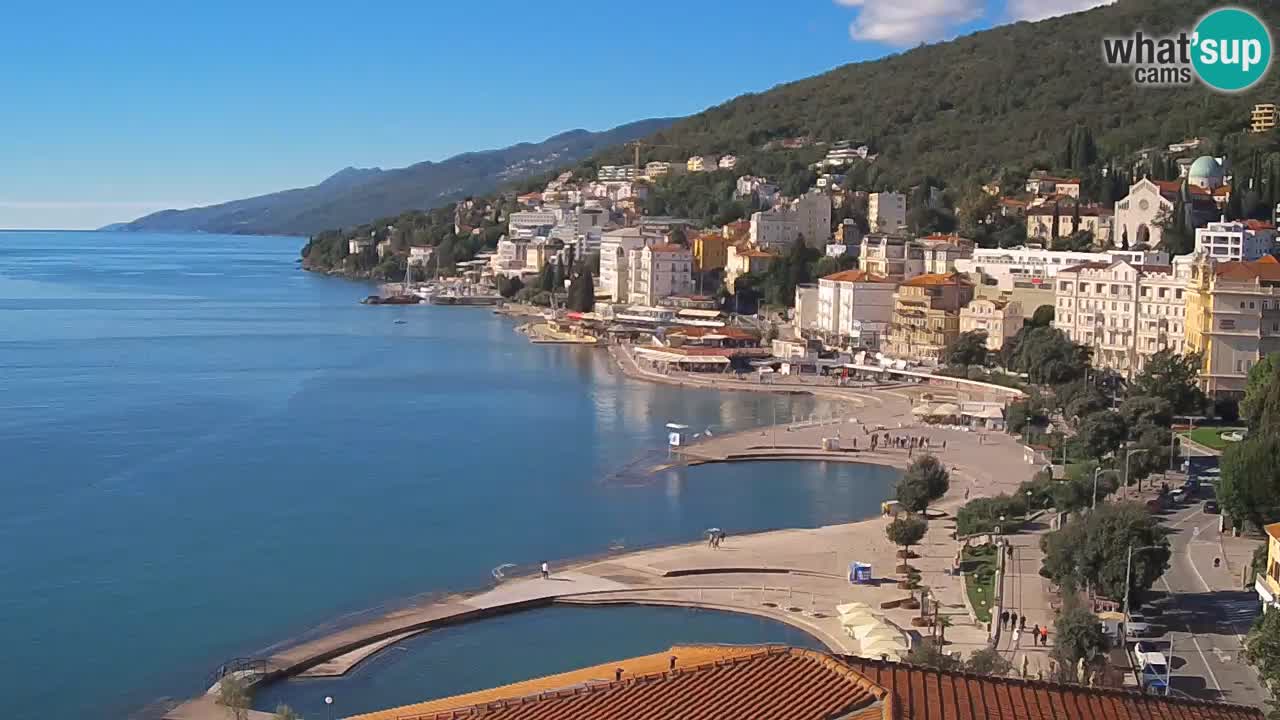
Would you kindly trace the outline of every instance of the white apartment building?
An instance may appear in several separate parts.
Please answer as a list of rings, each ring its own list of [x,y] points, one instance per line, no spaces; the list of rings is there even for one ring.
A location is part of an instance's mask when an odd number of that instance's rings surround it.
[[[600,290],[607,293],[613,302],[627,302],[630,294],[629,261],[631,251],[648,246],[662,244],[665,240],[660,232],[643,230],[637,226],[606,231],[602,235],[600,250]]]
[[[597,179],[602,182],[631,181],[638,179],[636,169],[633,165],[604,165],[599,168]]]
[[[644,176],[650,180],[655,180],[673,174],[682,174],[687,170],[684,164],[659,161],[653,161],[646,164],[644,170]]]
[[[907,207],[905,194],[891,192],[871,193],[868,199],[868,218],[871,232],[895,233],[906,226]]]
[[[528,243],[523,241],[518,242],[507,238],[503,238],[498,241],[496,249],[490,260],[490,266],[495,276],[511,276],[518,277],[524,274]]]
[[[910,241],[904,236],[873,233],[864,237],[859,254],[859,267],[869,273],[900,282],[924,273],[925,268],[923,247],[918,243]]]
[[[1172,266],[1137,265],[1122,261],[1089,263],[1061,270],[1055,278],[1055,327],[1062,331],[1073,341],[1093,348],[1093,366],[1112,369],[1130,378],[1142,370],[1149,358],[1158,351],[1166,349],[1181,353],[1185,349],[1186,286],[1193,275],[1190,255],[1176,260]]]
[[[711,171],[717,169],[719,158],[712,155],[705,155],[703,156],[693,156],[689,158],[686,163],[687,170],[690,172],[702,172]]]
[[[1022,329],[1024,319],[1020,302],[988,298],[976,298],[960,309],[960,333],[982,331],[987,334],[987,348],[997,352]]]
[[[750,216],[749,241],[752,246],[764,251],[782,252],[794,243],[800,231],[798,219],[787,208],[780,208],[768,211],[757,211]]]
[[[818,329],[819,287],[815,284],[797,285],[795,299],[795,307],[793,315],[793,322],[796,329],[801,332],[809,332]]]
[[[630,271],[630,284],[629,303],[654,307],[664,298],[674,295],[688,295],[694,292],[692,273],[692,252],[687,246],[664,243],[631,250],[629,259]]]
[[[725,155],[720,158],[718,162],[718,167],[721,169],[735,169],[737,162],[737,158],[733,155]]]
[[[831,344],[877,347],[881,339],[887,336],[894,309],[894,295],[897,289],[897,283],[880,276],[859,270],[850,270],[829,275],[820,279],[818,283],[817,315],[814,329],[825,337]]]
[[[806,244],[810,247],[822,248],[831,238],[831,218],[832,212],[831,199],[825,192],[811,191],[792,202],[790,211],[796,220],[799,232],[803,237]]]
[[[1055,251],[1037,247],[1022,247],[1012,248],[975,248],[971,257],[955,260],[955,271],[995,280],[998,289],[1009,290],[1019,287],[1048,285],[1060,270],[1087,263],[1123,261],[1138,265],[1168,265],[1169,255],[1162,251],[1112,251],[1095,253],[1091,252]]]
[[[840,167],[851,164],[859,160],[865,159],[869,156],[870,150],[868,146],[850,141],[841,141],[832,145],[821,164],[830,167]]]
[[[1273,225],[1252,220],[1244,222],[1236,221],[1231,222],[1223,221],[1210,223],[1204,228],[1197,229],[1195,233],[1195,252],[1206,256],[1215,261],[1253,261],[1270,254],[1276,248],[1276,230]]]
[[[508,225],[508,237],[515,239],[528,239],[538,235],[544,230],[548,230],[560,221],[561,214],[553,210],[538,210],[518,211],[510,214]]]

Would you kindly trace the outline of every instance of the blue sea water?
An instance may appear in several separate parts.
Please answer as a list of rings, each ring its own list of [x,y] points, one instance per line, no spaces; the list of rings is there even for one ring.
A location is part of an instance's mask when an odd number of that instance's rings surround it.
[[[695,539],[710,524],[735,532],[846,521],[873,514],[894,476],[885,469],[800,463],[711,466],[664,473],[648,480],[617,472],[662,449],[667,421],[724,431],[832,411],[812,398],[692,391],[620,378],[599,350],[531,345],[506,320],[480,308],[368,307],[355,303],[368,287],[303,272],[295,264],[301,240],[284,238],[78,233],[0,233],[0,641],[0,716],[119,718],[159,699],[199,693],[218,662],[254,652],[344,614],[419,593],[482,586],[494,565],[596,554],[617,543],[634,546]],[[505,618],[534,632],[547,615]],[[647,633],[643,614],[625,624],[631,636]],[[472,669],[484,685],[488,664],[480,652]],[[543,674],[541,667],[503,667],[502,673]]]

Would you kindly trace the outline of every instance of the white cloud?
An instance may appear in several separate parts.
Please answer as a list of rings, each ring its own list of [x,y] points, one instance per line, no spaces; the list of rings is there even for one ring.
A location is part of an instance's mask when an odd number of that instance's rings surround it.
[[[852,39],[878,42],[898,46],[909,46],[924,42],[933,42],[951,37],[956,27],[979,18],[983,13],[983,0],[836,0],[837,4],[858,9],[858,15],[849,27]]]
[[[1011,21],[1018,21],[1022,20],[1035,21],[1081,11],[1104,5],[1113,4],[1117,0],[1008,0],[1007,10],[1006,14]]]

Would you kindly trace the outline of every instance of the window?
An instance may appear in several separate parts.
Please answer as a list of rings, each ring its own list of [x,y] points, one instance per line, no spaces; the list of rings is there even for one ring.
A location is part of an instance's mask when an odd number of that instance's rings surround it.
[[[1235,329],[1235,323],[1234,319],[1221,319],[1220,322],[1220,329],[1225,330],[1231,330]]]

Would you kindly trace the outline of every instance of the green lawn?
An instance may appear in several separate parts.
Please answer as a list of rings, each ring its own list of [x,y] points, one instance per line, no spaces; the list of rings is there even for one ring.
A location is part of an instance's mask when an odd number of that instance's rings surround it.
[[[1222,451],[1234,443],[1224,440],[1220,437],[1221,433],[1233,430],[1241,430],[1244,428],[1232,427],[1201,427],[1182,434],[1188,437],[1193,441],[1204,446],[1215,450]]]
[[[995,592],[995,579],[997,556],[996,546],[988,544],[974,547],[963,548],[961,567],[965,574],[966,593],[979,621],[984,623],[991,621],[991,609]]]

